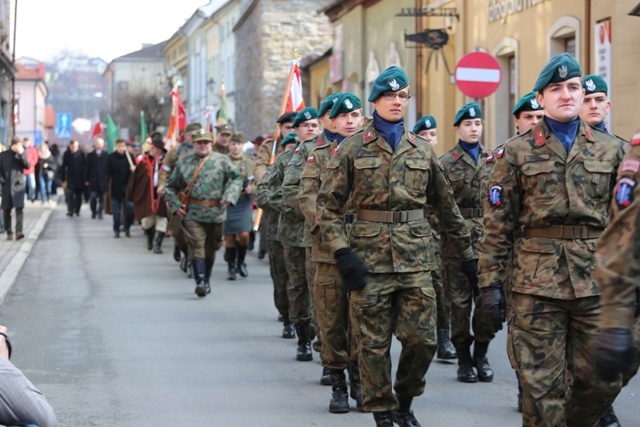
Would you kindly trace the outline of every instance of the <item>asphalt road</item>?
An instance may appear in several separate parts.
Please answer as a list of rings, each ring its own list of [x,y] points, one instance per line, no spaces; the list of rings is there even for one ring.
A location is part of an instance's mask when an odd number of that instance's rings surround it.
[[[171,257],[172,241],[165,242],[165,253],[158,256],[146,250],[144,236],[137,226],[131,238],[112,238],[110,215],[102,221],[90,219],[86,205],[81,218],[67,218],[61,205],[53,213],[0,311],[0,324],[8,325],[14,346],[13,360],[47,397],[57,413],[60,426],[351,426],[373,426],[372,416],[354,411],[344,415],[329,414],[330,387],[318,385],[321,370],[316,353],[313,362],[295,361],[295,341],[280,338],[281,324],[277,322],[267,261],[256,260],[256,252],[249,253],[249,278],[226,282],[226,272],[220,255],[213,272],[213,292],[203,300],[195,297],[193,281],[185,277]],[[423,426],[471,426],[510,427],[520,425],[520,415],[516,410],[516,383],[505,353],[505,335],[502,331],[492,344],[488,355],[496,375],[493,383],[462,384],[455,381],[455,364],[434,362],[428,372],[426,393],[414,401],[414,412]],[[637,426],[640,383],[636,378],[619,396],[615,408],[624,426]],[[396,341],[392,348],[395,366],[400,348]]]

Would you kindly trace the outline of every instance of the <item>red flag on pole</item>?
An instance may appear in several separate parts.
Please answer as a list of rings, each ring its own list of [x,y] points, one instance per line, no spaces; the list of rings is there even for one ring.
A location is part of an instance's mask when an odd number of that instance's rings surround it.
[[[184,105],[181,100],[177,84],[176,84],[171,92],[172,106],[172,112],[167,137],[167,149],[169,149],[176,145],[179,134],[186,126],[186,111]]]
[[[305,108],[302,91],[302,86],[300,66],[298,61],[294,60],[291,64],[290,71],[290,81],[291,83],[288,88],[288,93],[285,93],[286,103],[285,112],[289,112],[293,111],[298,112]]]
[[[93,120],[93,124],[92,128],[91,139],[93,139],[99,136],[103,133],[103,131],[98,113],[96,116]]]

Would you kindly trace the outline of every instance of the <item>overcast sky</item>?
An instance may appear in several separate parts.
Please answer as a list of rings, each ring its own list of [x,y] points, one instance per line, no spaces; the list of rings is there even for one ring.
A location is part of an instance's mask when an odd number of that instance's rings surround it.
[[[108,62],[115,58],[140,49],[144,43],[156,44],[171,37],[200,6],[207,4],[209,0],[172,0],[168,1],[148,0],[17,0],[17,18],[16,57],[26,56],[45,61],[57,55],[61,50],[68,49],[83,53],[91,57],[100,57]]]

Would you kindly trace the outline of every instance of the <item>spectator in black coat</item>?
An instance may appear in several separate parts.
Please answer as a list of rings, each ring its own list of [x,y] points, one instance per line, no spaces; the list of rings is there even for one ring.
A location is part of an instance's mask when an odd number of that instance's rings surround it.
[[[60,170],[60,175],[62,183],[62,187],[66,189],[66,200],[68,209],[67,216],[79,215],[85,188],[84,170],[85,160],[85,156],[83,152],[79,150],[79,141],[71,140],[67,149],[63,155],[63,161]]]
[[[123,204],[125,205],[124,224],[126,237],[130,237],[130,229],[133,219],[133,202],[126,202],[126,192],[129,179],[135,167],[135,163],[127,151],[126,142],[123,138],[115,141],[115,151],[107,156],[106,175],[109,182],[110,194],[113,205],[113,223],[114,237],[118,238],[120,233],[121,213]]]
[[[87,155],[85,165],[85,184],[89,191],[90,206],[92,214],[92,219],[98,218],[102,220],[104,209],[104,194],[108,188],[108,181],[106,173],[107,155],[103,150],[105,141],[101,138],[97,138],[94,143],[94,150]]]
[[[26,189],[26,182],[23,174],[23,170],[29,167],[22,141],[17,137],[13,137],[11,141],[10,149],[0,153],[0,180],[2,199],[1,206],[3,213],[4,224],[7,232],[7,240],[13,240],[13,235],[11,217],[11,211],[14,207],[16,211],[16,222],[15,226],[16,234],[16,240],[23,238],[23,215],[24,201]]]

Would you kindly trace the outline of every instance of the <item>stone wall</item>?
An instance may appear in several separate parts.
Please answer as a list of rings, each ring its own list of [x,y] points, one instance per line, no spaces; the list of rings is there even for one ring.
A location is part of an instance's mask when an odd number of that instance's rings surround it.
[[[289,63],[295,48],[303,57],[310,55],[321,55],[332,46],[332,28],[326,16],[316,12],[331,2],[330,0],[258,0],[256,6],[236,32],[237,118],[238,127],[249,139],[261,134],[273,133],[286,86]],[[303,94],[307,103],[309,94]]]

